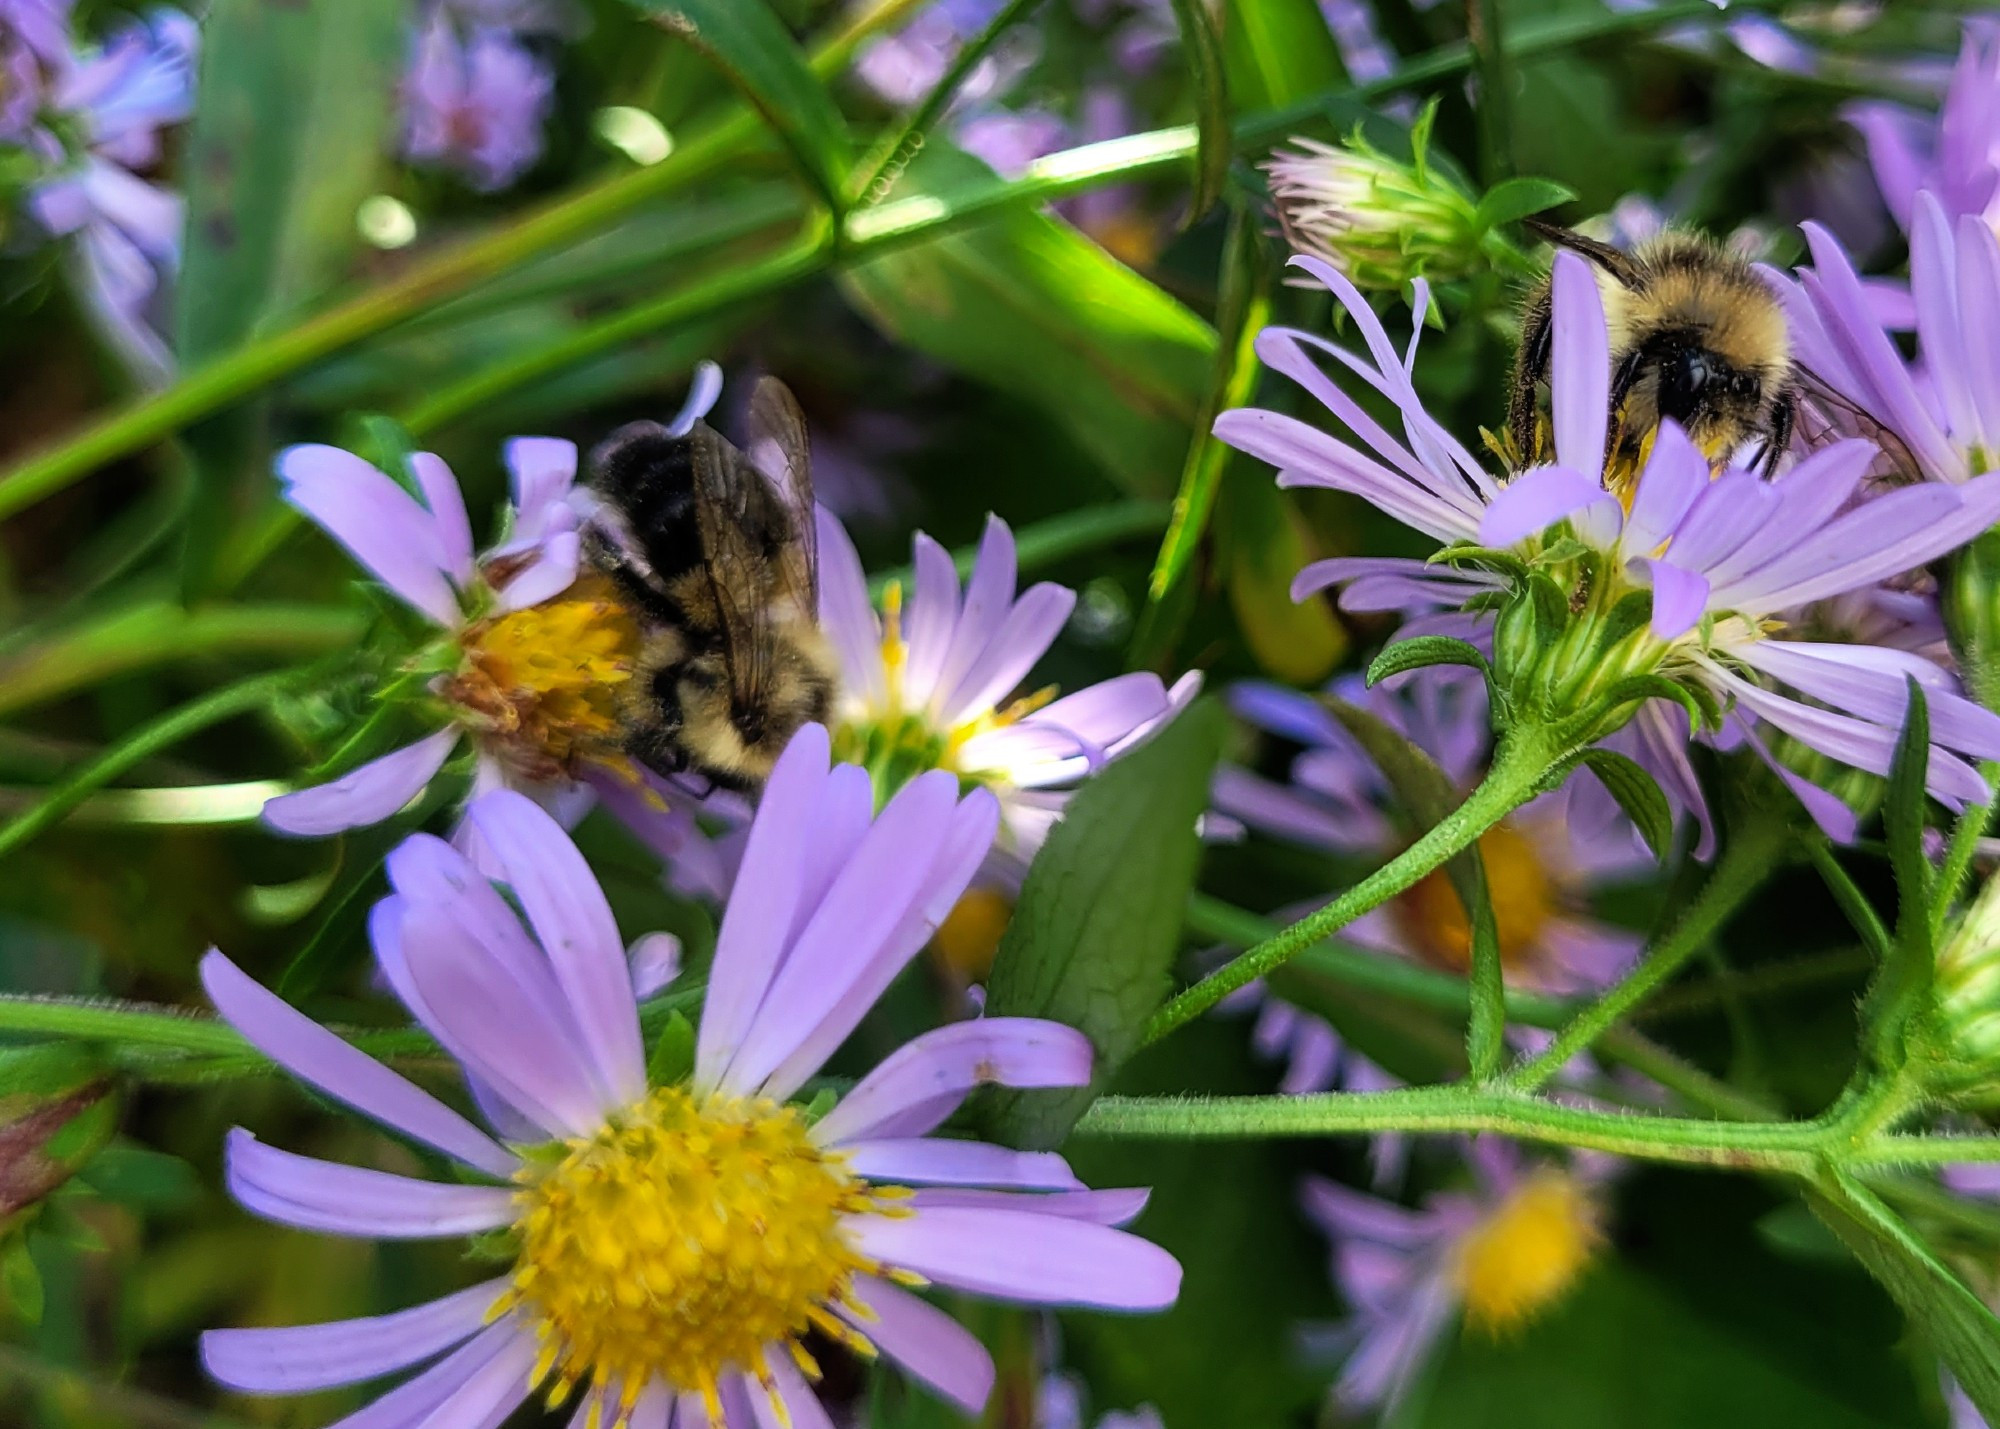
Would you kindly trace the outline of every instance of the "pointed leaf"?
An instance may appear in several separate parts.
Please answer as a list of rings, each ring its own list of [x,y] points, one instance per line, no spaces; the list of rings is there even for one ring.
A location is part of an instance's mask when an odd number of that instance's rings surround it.
[[[1206,807],[1211,774],[1228,724],[1221,703],[1205,697],[1139,749],[1113,762],[1078,791],[1031,867],[995,960],[986,1003],[989,1015],[1045,1017],[1076,1027],[1089,1035],[1097,1053],[1094,1082],[1081,1090],[1002,1093],[987,1105],[989,1132],[1007,1144],[1034,1149],[1054,1148],[1140,1042],[1142,1030],[1169,990],[1173,960],[1180,944],[1182,913],[1199,858],[1196,820]]]
[[[1476,213],[1476,223],[1482,230],[1512,222],[1574,200],[1578,195],[1565,185],[1540,177],[1518,177],[1505,181],[1488,191],[1479,203]]]
[[[1366,682],[1371,687],[1390,677],[1410,670],[1439,665],[1459,665],[1490,673],[1490,666],[1484,654],[1469,642],[1449,636],[1418,636],[1393,643],[1380,652],[1371,663],[1366,674]]]
[[[808,180],[832,209],[839,211],[850,158],[844,122],[828,92],[807,63],[806,58],[766,0],[626,0],[633,6],[705,53],[760,112],[790,150]]]
[[[1884,825],[1898,888],[1898,940],[1912,933],[1912,924],[1928,926],[1934,871],[1922,845],[1926,819],[1926,787],[1930,746],[1928,708],[1924,692],[1913,678],[1907,681],[1907,713],[1892,760],[1884,805]]]

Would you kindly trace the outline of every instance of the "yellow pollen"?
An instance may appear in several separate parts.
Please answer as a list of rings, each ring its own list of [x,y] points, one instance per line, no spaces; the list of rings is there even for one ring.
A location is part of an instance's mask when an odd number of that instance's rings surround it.
[[[1503,823],[1480,837],[1479,845],[1494,913],[1503,966],[1512,973],[1534,963],[1549,925],[1559,912],[1559,894],[1531,839]],[[1446,970],[1465,972],[1470,966],[1470,924],[1448,876],[1441,870],[1428,875],[1396,898],[1391,905],[1392,918],[1415,952]]]
[[[496,1308],[517,1307],[536,1323],[543,1348],[535,1379],[555,1375],[559,1394],[587,1377],[601,1390],[623,1386],[613,1423],[622,1424],[644,1386],[655,1381],[713,1402],[721,1376],[738,1371],[768,1379],[770,1354],[783,1353],[811,1372],[799,1340],[812,1329],[838,1326],[832,1307],[858,1312],[851,1295],[853,1275],[883,1270],[848,1244],[841,1222],[852,1213],[893,1213],[898,1188],[876,1188],[850,1174],[842,1158],[815,1147],[797,1109],[762,1099],[696,1098],[683,1088],[666,1087],[619,1115],[594,1136],[571,1140],[559,1160],[533,1162],[519,1174],[518,1258],[511,1285]],[[847,1343],[866,1348],[866,1338],[840,1325]]]
[[[934,953],[945,970],[961,983],[983,983],[991,969],[998,947],[1013,912],[1013,900],[1003,892],[989,887],[976,887],[966,892],[939,926],[933,938]]]
[[[460,637],[465,656],[459,670],[446,681],[443,691],[494,751],[525,776],[544,779],[571,774],[578,759],[612,759],[618,745],[618,687],[633,677],[640,645],[639,626],[605,579],[590,573],[552,600],[470,625]]]
[[[1454,1271],[1468,1324],[1496,1337],[1517,1329],[1567,1292],[1594,1255],[1603,1238],[1596,1205],[1573,1177],[1552,1168],[1533,1173],[1457,1245]]]

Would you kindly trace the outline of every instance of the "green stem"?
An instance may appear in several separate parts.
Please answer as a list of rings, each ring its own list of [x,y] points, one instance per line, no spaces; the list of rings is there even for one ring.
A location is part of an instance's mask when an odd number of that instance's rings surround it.
[[[1498,0],[1467,0],[1466,9],[1468,41],[1475,54],[1478,79],[1477,114],[1484,185],[1491,188],[1512,174],[1512,153],[1510,69],[1504,43],[1501,5]]]
[[[1005,33],[1041,4],[1041,0],[1008,0],[980,35],[960,50],[950,67],[894,136],[875,150],[878,158],[857,167],[857,173],[864,176],[850,190],[862,205],[880,202],[922,146],[925,136],[954,100],[961,85]]]
[[[1320,909],[1261,942],[1168,1002],[1147,1024],[1145,1041],[1151,1043],[1196,1017],[1235,990],[1271,972],[1363,914],[1388,901],[1474,844],[1481,835],[1534,795],[1559,751],[1550,750],[1546,732],[1538,727],[1517,726],[1502,737],[1486,779],[1454,810],[1400,855]],[[1480,1017],[1479,994],[1474,993],[1473,1017]]]
[[[135,766],[204,728],[268,705],[272,698],[299,678],[294,670],[275,675],[257,676],[211,692],[138,728],[48,790],[38,803],[0,828],[0,860],[58,823],[90,794],[109,784]]]
[[[1077,1125],[1076,1133],[1112,1137],[1184,1140],[1373,1135],[1392,1131],[1422,1134],[1494,1133],[1528,1141],[1569,1146],[1647,1160],[1693,1165],[1811,1174],[1817,1165],[1823,1129],[1812,1123],[1749,1123],[1678,1118],[1565,1106],[1505,1089],[1456,1086],[1273,1097],[1175,1098],[1104,1097],[1094,1104]]]
[[[765,130],[748,109],[737,111],[687,139],[661,163],[602,183],[538,209],[515,223],[419,260],[395,279],[267,338],[245,344],[156,393],[94,420],[82,431],[0,474],[1,519],[356,342],[375,335],[531,258],[594,233],[633,209],[721,168],[752,148]],[[960,222],[1009,202],[1041,200],[1192,159],[1197,149],[1195,129],[1188,125],[1046,157],[1015,194],[957,208]],[[1464,72],[1473,62],[1466,46],[1456,43],[1432,51],[1378,82],[1341,89],[1242,120],[1233,129],[1239,147],[1253,148],[1324,118],[1337,99],[1373,100]],[[1718,16],[1707,0],[1687,0],[1629,14],[1594,14],[1518,29],[1506,49],[1515,63],[1579,44]],[[918,219],[939,201],[927,198],[862,210],[848,217],[849,239],[889,238],[876,217],[903,207],[888,226],[906,235],[936,228]],[[842,61],[861,37],[915,7],[915,0],[886,0],[813,56],[822,74]],[[1738,0],[1732,13],[1773,8],[1783,0]],[[1119,151],[1139,156],[1128,166],[1105,162]],[[575,350],[585,355],[601,349],[587,343]]]
[[[1850,1164],[1927,1165],[2000,1162],[2000,1137],[1907,1135],[1878,1137],[1854,1147],[1844,1159]]]
[[[1646,951],[1636,967],[1560,1031],[1548,1048],[1507,1077],[1508,1086],[1524,1091],[1540,1087],[1684,967],[1767,877],[1786,841],[1787,827],[1780,820],[1749,821],[1730,841],[1702,893],[1669,932]]]
[[[0,715],[45,702],[105,679],[192,657],[236,654],[315,655],[352,646],[360,635],[365,617],[353,609],[313,605],[222,605],[189,609],[169,600],[149,600],[111,611],[43,641],[0,655]]]

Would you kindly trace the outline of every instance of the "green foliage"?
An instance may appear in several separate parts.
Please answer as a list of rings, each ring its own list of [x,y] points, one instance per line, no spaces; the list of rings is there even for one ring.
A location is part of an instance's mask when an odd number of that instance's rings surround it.
[[[1600,748],[1586,752],[1582,761],[1604,785],[1644,839],[1656,858],[1664,863],[1672,850],[1674,826],[1671,808],[1653,776],[1635,761],[1614,751]]]
[[[1206,699],[1190,708],[1139,750],[1111,765],[1076,795],[1032,867],[995,961],[986,1004],[992,1014],[1047,1017],[1079,1028],[1090,1036],[1098,1057],[1092,1087],[1077,1091],[1008,1092],[995,1097],[986,1120],[995,1137],[1009,1144],[1039,1149],[1060,1145],[1074,1121],[1138,1046],[1147,1020],[1166,995],[1180,938],[1180,908],[1193,879],[1198,850],[1195,821],[1206,805],[1210,773],[1220,753],[1224,721],[1220,705]]]

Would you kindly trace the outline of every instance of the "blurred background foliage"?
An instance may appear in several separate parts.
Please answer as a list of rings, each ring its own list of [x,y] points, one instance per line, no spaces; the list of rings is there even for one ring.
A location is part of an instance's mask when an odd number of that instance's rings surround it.
[[[745,115],[728,70],[618,0],[569,0],[524,42],[554,76],[539,156],[498,192],[395,157],[414,12],[408,0],[210,0],[196,106],[153,174],[187,195],[186,243],[168,324],[180,385],[138,378],[90,324],[59,249],[10,219],[0,280],[0,816],[154,718],[239,677],[351,652],[369,626],[347,559],[277,504],[270,456],[291,440],[365,444],[385,416],[452,463],[479,513],[502,495],[498,442],[527,431],[593,443],[619,422],[672,411],[698,358],[784,377],[808,411],[823,495],[848,521],[872,570],[899,565],[915,527],[962,547],[992,510],[1051,552],[1034,573],[1081,589],[1079,612],[1038,677],[1072,687],[1130,665],[1314,685],[1375,647],[1384,627],[1288,599],[1290,575],[1319,555],[1410,551],[1412,538],[1355,500],[1280,495],[1262,471],[1195,437],[1220,404],[1295,400],[1240,361],[1242,332],[1267,320],[1325,327],[1327,297],[1277,282],[1283,251],[1255,162],[1274,140],[1366,132],[1395,152],[1423,100],[1437,101],[1432,154],[1483,187],[1520,173],[1566,185],[1576,221],[1638,196],[1719,233],[1748,225],[1782,262],[1805,215],[1835,222],[1856,254],[1893,267],[1900,240],[1872,199],[1843,99],[1918,87],[1838,63],[1787,73],[1726,44],[1675,40],[1706,4],[1611,12],[1598,0],[1509,0],[1501,43],[1512,125],[1487,135],[1467,96],[1466,6],[1378,0],[1369,11],[1387,70],[1358,74],[1315,0],[1056,0],[1021,6],[984,95],[951,111],[842,235],[826,234],[798,157],[869,155],[912,107],[867,82],[869,44],[954,3],[775,1],[781,28],[821,57],[826,94],[772,129]],[[0,1047],[0,1215],[17,1215],[0,1268],[0,1424],[182,1428],[324,1423],[357,1402],[351,1393],[261,1404],[220,1395],[194,1365],[201,1327],[336,1318],[402,1306],[453,1273],[451,1248],[346,1243],[263,1228],[221,1194],[218,1148],[232,1122],[304,1152],[393,1168],[413,1158],[269,1078],[129,1085],[116,1068]],[[1935,1374],[1885,1297],[1791,1201],[1754,1183],[1648,1170],[1618,1183],[1613,1249],[1560,1311],[1501,1343],[1466,1338],[1393,1419],[1399,1429],[1942,1424]],[[261,794],[320,755],[350,696],[336,689],[198,732],[0,863],[0,988],[190,1004],[195,959],[214,943],[325,1020],[379,1024],[360,927],[391,833],[287,844],[256,829]],[[1074,1160],[1090,1182],[1157,1187],[1141,1229],[1183,1258],[1187,1289],[1170,1315],[1063,1323],[1062,1347],[1099,1410],[1151,1402],[1174,1429],[1332,1424],[1325,1326],[1340,1315],[1320,1239],[1287,1210],[1306,1171],[1366,1179],[1359,1145],[1079,1144]],[[1807,873],[1775,878],[1690,985],[1649,1012],[1647,1031],[1799,1112],[1818,1109],[1846,1075],[1864,963]],[[1500,425],[1518,285],[1489,271],[1448,286],[1424,367],[1430,409],[1458,433]],[[1054,204],[992,201],[994,170],[967,150],[1006,116],[1043,125],[1053,150],[1171,130],[1160,161]],[[1794,7],[1799,31],[1833,56],[1949,56],[1962,18],[1947,5]],[[713,915],[662,888],[651,858],[602,817],[580,833],[628,935],[665,926],[702,949]],[[1124,1090],[1268,1091],[1239,1023],[1216,1018],[1131,1063]],[[1212,850],[1202,886],[1248,908],[1284,907],[1355,871],[1264,845]],[[1319,1008],[1387,1065],[1442,1070],[1458,1044],[1387,998],[1343,990]],[[135,402],[169,403],[212,381],[199,412],[26,493],[38,452]],[[1020,1425],[1047,1329],[990,1309],[971,1313],[1004,1367],[991,1425]],[[883,1046],[934,1020],[949,979],[926,971],[881,1008]],[[8,1129],[53,1095],[67,1111],[27,1190]],[[885,1385],[865,1411],[883,1429],[954,1422],[920,1394]],[[986,207],[894,242],[868,237],[869,213],[926,222],[925,202]],[[1651,887],[1614,895],[1600,913],[1643,928],[1662,897]],[[134,9],[81,0],[78,30],[107,35]],[[1176,33],[1175,10],[1195,7],[1214,27],[1205,58]],[[1195,123],[1219,201],[1195,213]],[[1285,754],[1234,734],[1233,753],[1274,766]],[[1852,871],[1875,889],[1887,876],[1863,854]],[[1163,549],[1176,492],[1192,502]]]

